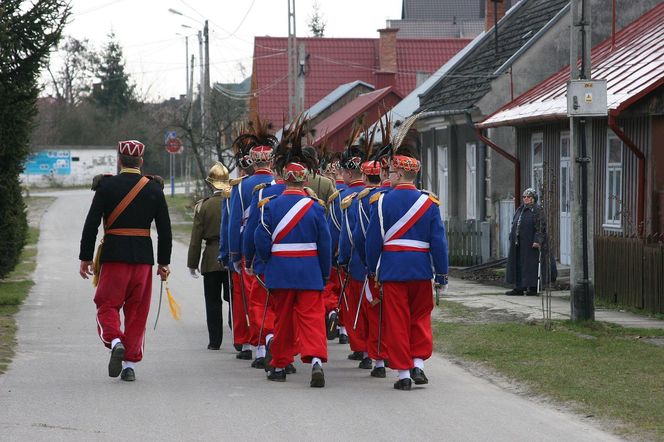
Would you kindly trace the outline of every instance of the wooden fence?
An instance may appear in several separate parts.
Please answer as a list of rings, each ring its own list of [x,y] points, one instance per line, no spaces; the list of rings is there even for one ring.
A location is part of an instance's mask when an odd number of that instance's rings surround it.
[[[608,302],[640,308],[655,313],[664,313],[664,244],[646,239],[611,236],[596,236],[594,241],[595,247],[595,293],[598,298]]]
[[[453,218],[445,221],[445,227],[447,236],[449,256],[449,264],[455,266],[469,266],[483,263],[489,256],[490,234],[489,223],[472,220],[461,220]]]

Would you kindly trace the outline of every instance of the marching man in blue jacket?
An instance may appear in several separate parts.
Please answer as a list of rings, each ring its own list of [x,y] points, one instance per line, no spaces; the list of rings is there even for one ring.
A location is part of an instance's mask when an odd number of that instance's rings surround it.
[[[387,325],[379,330],[385,334],[378,338],[384,340],[389,352],[390,368],[398,370],[399,377],[393,388],[400,390],[410,390],[413,381],[416,385],[427,384],[428,380],[424,372],[424,361],[432,355],[433,344],[430,314],[433,309],[433,287],[432,280],[446,288],[447,284],[448,262],[447,242],[436,196],[419,190],[413,184],[420,169],[420,162],[399,149],[389,162],[393,189],[388,193],[380,194],[375,204],[375,213],[371,216],[366,235],[366,256],[369,275],[377,281],[381,312],[380,322]],[[399,147],[398,141],[392,144],[394,149]]]
[[[274,167],[284,179],[287,187],[280,196],[263,199],[258,205],[261,211],[260,224],[255,233],[256,253],[265,264],[265,281],[276,316],[274,336],[268,343],[268,353],[264,362],[272,367],[267,376],[269,380],[280,382],[286,381],[286,367],[293,362],[293,355],[299,352],[302,361],[312,365],[310,387],[324,387],[325,381],[322,364],[327,361],[327,345],[324,318],[325,309],[322,291],[329,276],[331,261],[330,233],[325,218],[325,208],[319,201],[305,193],[304,185],[308,172],[316,167],[315,159],[302,154],[300,142],[302,129],[296,130],[292,139],[281,142],[274,159]],[[294,122],[295,127],[301,126],[301,122]]]

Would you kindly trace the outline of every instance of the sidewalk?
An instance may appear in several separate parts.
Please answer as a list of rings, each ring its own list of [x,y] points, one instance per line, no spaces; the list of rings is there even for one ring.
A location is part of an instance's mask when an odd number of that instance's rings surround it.
[[[469,307],[508,312],[523,315],[526,320],[543,319],[542,304],[542,296],[505,296],[507,289],[503,288],[455,278],[449,278],[449,290],[441,294],[441,299],[458,302]],[[664,329],[664,320],[650,318],[628,312],[608,309],[596,308],[595,313],[595,320],[613,323],[626,327],[641,328],[657,328]],[[571,308],[569,299],[570,291],[553,291],[551,302],[552,319],[566,320],[570,318]]]

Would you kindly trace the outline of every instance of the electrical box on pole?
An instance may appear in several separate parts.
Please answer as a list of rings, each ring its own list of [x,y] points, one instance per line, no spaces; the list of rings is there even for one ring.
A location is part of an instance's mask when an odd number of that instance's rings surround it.
[[[567,84],[567,112],[569,117],[599,117],[608,115],[607,98],[607,80],[570,80]]]

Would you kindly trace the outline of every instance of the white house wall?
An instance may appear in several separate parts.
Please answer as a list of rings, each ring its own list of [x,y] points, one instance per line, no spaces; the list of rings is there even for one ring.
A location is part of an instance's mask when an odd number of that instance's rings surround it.
[[[62,186],[66,187],[90,185],[94,176],[101,174],[115,174],[117,171],[117,152],[114,147],[94,148],[79,148],[62,146],[58,146],[50,149],[40,149],[39,152],[50,150],[55,152],[68,153],[70,166],[67,173],[60,173],[54,169],[43,170],[43,173],[29,173],[27,170],[19,176],[22,184],[33,187],[47,187]]]

